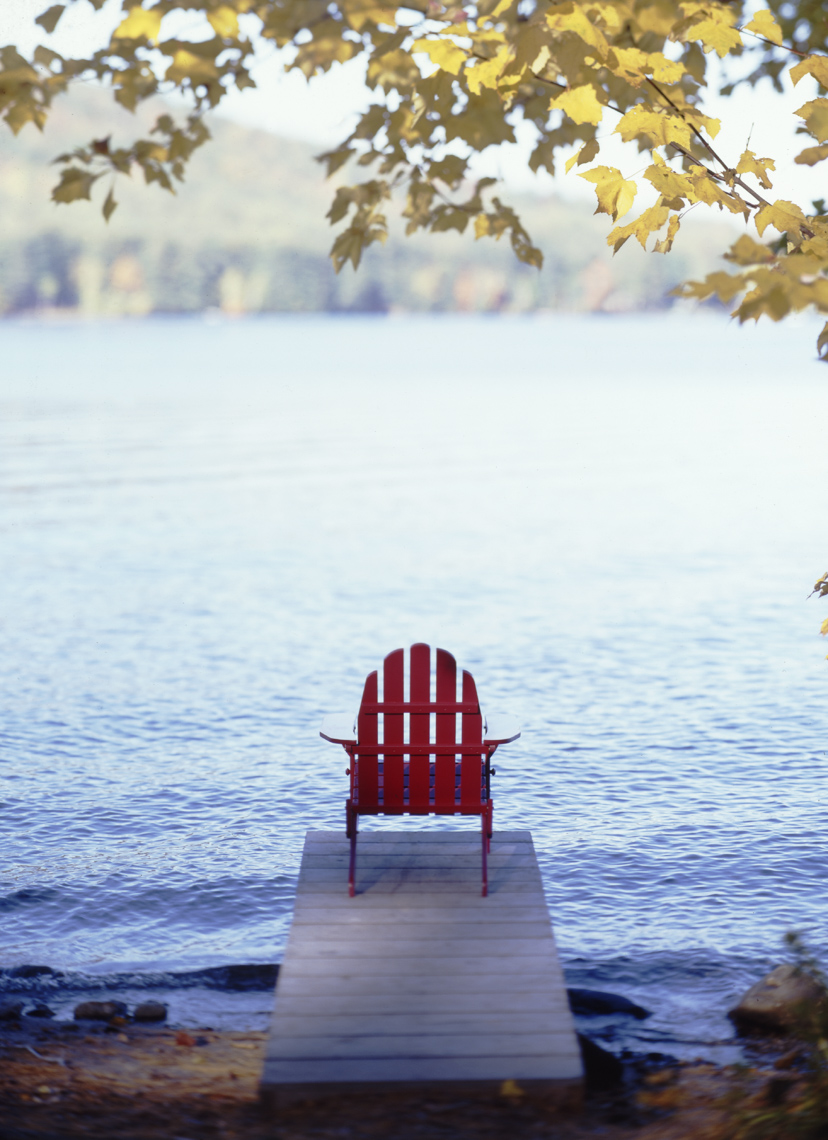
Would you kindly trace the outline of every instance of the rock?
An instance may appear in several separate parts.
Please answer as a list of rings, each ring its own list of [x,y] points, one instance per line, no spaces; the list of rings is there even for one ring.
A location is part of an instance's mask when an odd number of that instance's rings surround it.
[[[764,1098],[766,1103],[771,1106],[778,1106],[787,1101],[789,1094],[796,1084],[799,1078],[797,1074],[785,1073],[775,1073],[766,1083],[764,1089]]]
[[[808,1009],[827,1000],[828,994],[814,978],[798,970],[794,965],[786,964],[777,967],[764,978],[748,989],[739,1002],[728,1014],[739,1032],[749,1032],[754,1031],[789,1032],[795,1029],[797,1022]]]
[[[773,1062],[773,1070],[786,1070],[792,1068],[796,1063],[802,1059],[804,1055],[802,1047],[798,1045],[780,1056]]]
[[[168,1009],[167,1005],[163,1003],[155,1001],[147,1001],[137,1006],[134,1011],[133,1018],[136,1022],[160,1022],[166,1020]]]
[[[24,1006],[24,1002],[20,1001],[7,1001],[0,1004],[0,1021],[7,1021],[16,1020],[21,1016]]]
[[[612,1053],[600,1046],[585,1035],[577,1034],[578,1043],[580,1048],[586,1082],[589,1088],[605,1088],[617,1084],[623,1079],[624,1071],[623,1063]]]
[[[23,965],[9,970],[9,976],[13,978],[27,979],[47,975],[56,975],[56,971],[51,967],[43,965]]]
[[[81,1003],[74,1008],[74,1019],[79,1020],[95,1020],[108,1021],[116,1017],[124,1017],[128,1014],[127,1007],[122,1001],[89,1001]]]
[[[41,1003],[37,1003],[33,1009],[26,1011],[25,1017],[50,1019],[55,1016],[54,1012],[47,1006]]]
[[[651,1017],[651,1012],[636,1004],[620,995],[587,989],[569,988],[567,992],[572,1013],[584,1016],[594,1016],[612,1014],[625,1014],[641,1020]]]
[[[268,991],[274,989],[279,969],[279,964],[232,964],[216,967],[210,967],[200,970],[175,973],[172,977],[197,985],[232,991]]]

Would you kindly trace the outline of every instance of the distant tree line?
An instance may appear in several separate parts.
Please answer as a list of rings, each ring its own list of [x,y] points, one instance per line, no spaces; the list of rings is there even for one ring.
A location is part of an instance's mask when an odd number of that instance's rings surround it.
[[[86,316],[142,316],[151,313],[190,313],[218,310],[228,314],[312,311],[384,312],[394,310],[429,311],[526,311],[545,309],[622,311],[661,308],[672,303],[665,295],[673,282],[664,274],[630,275],[627,265],[623,274],[604,258],[594,258],[574,273],[572,266],[551,256],[543,273],[484,254],[466,258],[434,260],[427,251],[403,247],[380,256],[367,256],[362,274],[334,276],[326,256],[308,251],[276,247],[177,244],[136,238],[92,245],[57,232],[45,232],[20,240],[7,239],[0,244],[0,315],[11,316],[35,311],[58,310]]]

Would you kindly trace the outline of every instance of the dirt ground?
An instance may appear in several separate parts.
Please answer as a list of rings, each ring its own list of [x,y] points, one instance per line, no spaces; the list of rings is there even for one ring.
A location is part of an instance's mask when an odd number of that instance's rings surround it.
[[[725,1140],[729,1109],[721,1104],[736,1080],[732,1072],[703,1064],[631,1069],[623,1086],[588,1093],[583,1109],[562,1116],[516,1095],[474,1100],[405,1096],[332,1099],[267,1115],[259,1104],[257,1087],[265,1050],[265,1033],[198,1031],[129,1024],[111,1025],[90,1022],[63,1025],[27,1018],[0,1027],[0,1140],[56,1140],[79,1137],[91,1140],[378,1140],[386,1137],[401,1140],[649,1140]],[[751,1077],[756,1089],[773,1076],[772,1070]]]

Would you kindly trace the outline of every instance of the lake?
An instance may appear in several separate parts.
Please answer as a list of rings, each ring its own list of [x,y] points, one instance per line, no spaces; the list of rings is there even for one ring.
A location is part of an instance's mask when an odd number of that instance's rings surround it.
[[[496,756],[495,827],[531,829],[569,984],[621,992],[655,1012],[646,1023],[589,1023],[613,1047],[724,1059],[735,1056],[725,1010],[783,954],[783,933],[801,929],[816,952],[828,951],[826,880],[826,645],[817,635],[827,607],[807,594],[825,565],[827,369],[813,360],[814,326],[739,328],[718,317],[663,314],[606,318],[557,314],[537,317],[307,317],[0,324],[0,594],[1,967],[46,963],[65,976],[0,980],[0,991],[37,993],[61,1016],[96,989],[163,995],[180,1024],[264,1026],[272,997],[266,990],[230,992],[172,975],[232,963],[277,963],[285,945],[304,834],[309,827],[344,828],[347,756],[317,736],[323,713],[357,708],[364,678],[391,649],[420,640],[447,648],[475,675],[484,709],[517,713],[524,735]],[[365,827],[478,827],[461,819],[368,821]]]

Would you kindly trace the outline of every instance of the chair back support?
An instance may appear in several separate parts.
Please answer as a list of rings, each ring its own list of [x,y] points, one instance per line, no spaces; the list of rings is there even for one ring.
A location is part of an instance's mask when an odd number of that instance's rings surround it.
[[[375,670],[367,678],[357,719],[357,739],[351,750],[352,802],[359,813],[479,814],[488,799],[487,750],[483,741],[483,723],[475,683],[470,673],[462,670],[458,696],[458,670],[454,656],[442,649],[436,649],[433,675],[430,646],[419,642],[409,650],[408,693],[406,697],[404,649],[395,650],[385,658],[382,671],[382,698],[379,694],[379,674]]]
[[[350,795],[346,803],[346,834],[350,841],[349,895],[356,892],[356,850],[359,815],[445,814],[481,816],[482,896],[488,892],[487,857],[493,828],[493,805],[490,793],[490,759],[499,746],[519,738],[520,730],[515,718],[505,713],[487,720],[485,732],[474,680],[465,669],[459,675],[454,657],[442,648],[435,651],[433,672],[430,646],[419,642],[409,649],[406,683],[406,650],[397,648],[384,659],[381,682],[377,670],[367,677],[356,722],[347,714],[328,715],[319,733],[325,739],[343,746],[349,757]]]

